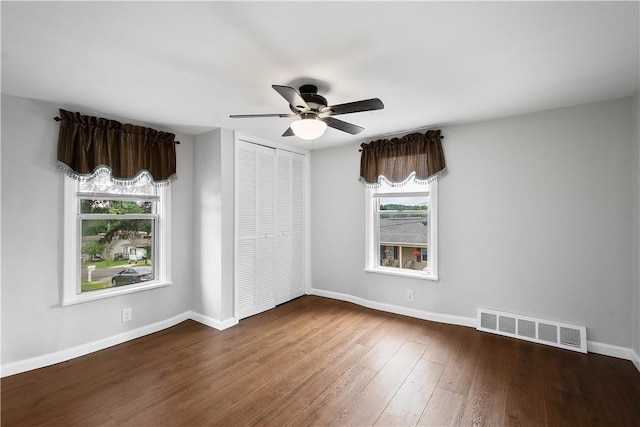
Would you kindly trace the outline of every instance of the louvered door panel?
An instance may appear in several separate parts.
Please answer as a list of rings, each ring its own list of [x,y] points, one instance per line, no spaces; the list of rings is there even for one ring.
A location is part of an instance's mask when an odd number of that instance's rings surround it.
[[[304,220],[305,214],[304,189],[304,156],[297,154],[292,154],[291,159],[291,244],[291,298],[295,298],[304,294],[305,264]]]
[[[276,267],[276,271],[275,275],[276,279],[275,285],[276,295],[276,304],[280,304],[290,300],[291,296],[291,236],[289,232],[281,232],[276,235],[276,254],[275,259]]]
[[[261,150],[258,153],[257,183],[258,201],[257,209],[258,219],[258,235],[267,235],[273,237],[275,230],[275,209],[276,205],[275,196],[275,165],[274,150],[257,147]]]
[[[304,255],[304,235],[302,231],[295,231],[291,233],[290,246],[291,253],[290,280],[290,299],[296,298],[304,294],[304,274],[305,270]]]
[[[257,250],[255,264],[255,312],[254,314],[275,307],[275,291],[274,287],[275,273],[275,266],[273,260],[273,256],[275,249],[275,240],[272,235],[268,236],[258,237]]]
[[[236,151],[236,203],[235,208],[236,240],[235,263],[235,317],[241,319],[275,307],[274,272],[273,254],[275,250],[275,150],[249,143],[238,141]]]
[[[235,273],[236,281],[235,298],[236,310],[240,318],[246,317],[252,313],[256,304],[255,263],[255,253],[256,245],[253,239],[238,240],[236,255],[236,269]]]
[[[276,293],[276,305],[290,300],[291,266],[290,236],[291,220],[291,165],[290,156],[288,152],[278,150],[276,153],[277,173],[276,171],[277,184],[276,189],[277,215],[276,250],[275,254],[276,272],[276,281],[275,285]]]
[[[276,194],[275,187],[275,150],[262,147],[258,147],[258,169],[257,177],[258,199],[257,213],[258,219],[258,248],[256,256],[256,309],[259,313],[275,306],[275,291],[274,287],[275,273],[275,266],[273,260],[275,249],[275,215],[276,203],[275,198]]]
[[[304,291],[304,248],[303,239],[304,218],[303,173],[304,156],[284,151],[277,151],[277,229],[276,237],[277,241],[276,254],[276,303],[282,303],[302,295]]]
[[[291,225],[291,165],[289,153],[278,151],[277,156],[277,232],[281,233],[290,231]]]
[[[236,220],[235,285],[234,297],[236,316],[241,318],[251,315],[255,306],[255,264],[256,242],[256,209],[257,195],[256,178],[257,154],[251,147],[239,145],[236,154],[236,164],[238,175],[236,182]]]
[[[237,205],[236,209],[237,215],[237,223],[236,232],[238,237],[243,238],[245,237],[255,239],[256,233],[256,203],[257,199],[256,174],[257,154],[252,150],[240,148],[238,154],[238,166],[242,179],[238,180],[237,191]]]
[[[294,231],[304,232],[304,227],[304,156],[297,154],[292,154],[291,163],[291,229]]]

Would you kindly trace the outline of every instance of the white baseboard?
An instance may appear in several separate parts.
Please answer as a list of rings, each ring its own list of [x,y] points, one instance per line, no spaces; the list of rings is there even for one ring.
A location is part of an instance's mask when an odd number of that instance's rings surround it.
[[[309,294],[335,299],[352,303],[369,308],[426,320],[457,325],[473,327],[477,327],[477,318],[472,318],[436,313],[372,301],[346,294],[316,289],[312,289]],[[587,351],[590,352],[619,358],[631,361],[640,372],[640,357],[632,349],[628,348],[595,342],[587,341]]]
[[[587,348],[588,352],[625,359],[633,361],[633,352],[631,349],[623,347],[608,344],[591,341],[587,341]]]
[[[194,312],[190,312],[190,319],[210,327],[214,328],[218,330],[223,330],[238,324],[238,320],[234,318],[230,318],[223,321],[208,317],[198,313]]]
[[[636,352],[633,349],[617,346],[601,343],[589,341],[587,345],[588,351],[599,354],[628,360],[632,362],[636,368],[640,371],[640,358]]]
[[[239,322],[234,318],[221,321],[194,312],[188,311],[166,320],[132,330],[116,335],[71,348],[19,361],[3,364],[1,367],[0,377],[4,377],[44,367],[63,362],[91,353],[163,330],[176,325],[186,320],[193,320],[218,330],[223,330],[235,325]]]
[[[420,319],[475,328],[477,323],[477,319],[460,316],[457,316],[431,312],[368,300],[350,295],[341,293],[316,289],[312,289],[310,294],[353,303],[362,306],[373,309]]]
[[[632,360],[631,360],[638,370],[639,372],[640,370],[640,356],[634,351],[632,351],[632,356],[633,356]]]
[[[2,364],[0,377],[4,377],[28,371],[63,362],[116,345],[174,326],[186,320],[190,319],[190,312],[185,312],[169,319],[152,324],[109,337],[60,351],[10,363]]]

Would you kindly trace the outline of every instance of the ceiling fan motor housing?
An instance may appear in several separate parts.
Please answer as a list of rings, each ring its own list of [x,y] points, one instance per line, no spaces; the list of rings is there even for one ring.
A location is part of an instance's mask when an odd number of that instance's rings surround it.
[[[300,86],[299,91],[300,95],[311,109],[311,111],[317,113],[323,108],[327,106],[327,102],[326,98],[322,96],[317,94],[317,87],[314,85],[309,84]],[[305,110],[305,106],[296,106],[290,105],[290,109],[295,113]]]
[[[316,94],[318,90],[317,86],[316,86],[312,84],[304,84],[299,87],[299,93],[302,94],[306,94],[304,93],[311,94]]]

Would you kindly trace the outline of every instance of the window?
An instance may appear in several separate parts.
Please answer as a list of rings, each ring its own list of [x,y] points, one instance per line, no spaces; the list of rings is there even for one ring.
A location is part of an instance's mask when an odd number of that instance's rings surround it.
[[[398,186],[393,186],[383,182],[379,188],[367,188],[367,226],[366,271],[436,280],[438,279],[437,262],[437,179],[424,184],[412,182]]]
[[[147,175],[143,174],[133,183],[113,182],[108,168],[100,168],[91,180],[79,181],[65,176],[65,212],[64,281],[63,306],[153,288],[170,284],[168,255],[169,229],[169,203],[170,191],[168,186],[155,187]]]

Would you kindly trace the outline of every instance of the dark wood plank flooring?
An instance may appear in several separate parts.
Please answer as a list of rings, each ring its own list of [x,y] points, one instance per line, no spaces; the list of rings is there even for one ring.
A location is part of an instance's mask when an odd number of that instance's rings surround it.
[[[3,426],[232,426],[240,425],[283,426],[289,425],[408,426],[640,426],[640,374],[631,362],[594,354],[582,354],[484,333],[471,328],[435,323],[376,311],[325,298],[306,296],[245,320],[237,326],[220,332],[192,321],[67,362],[1,379],[1,421]]]

